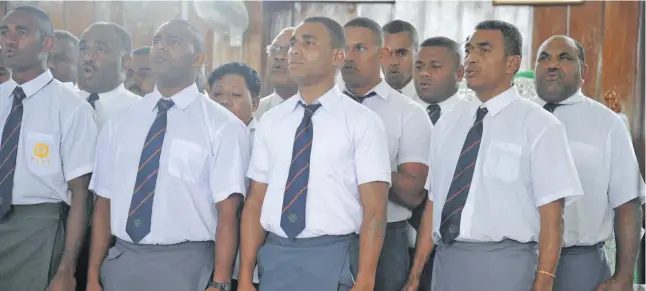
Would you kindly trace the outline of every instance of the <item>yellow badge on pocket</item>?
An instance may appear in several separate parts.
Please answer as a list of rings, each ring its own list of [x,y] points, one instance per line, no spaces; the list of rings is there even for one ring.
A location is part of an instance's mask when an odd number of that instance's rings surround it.
[[[33,160],[38,164],[49,164],[49,154],[50,150],[49,146],[44,143],[40,142],[42,143],[38,143],[34,146],[32,160]]]

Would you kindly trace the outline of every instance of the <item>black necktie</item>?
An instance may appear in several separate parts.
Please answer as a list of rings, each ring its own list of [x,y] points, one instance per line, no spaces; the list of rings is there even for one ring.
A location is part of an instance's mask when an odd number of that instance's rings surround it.
[[[445,244],[451,244],[459,234],[461,217],[461,213],[466,201],[472,180],[481,140],[483,131],[483,119],[488,111],[486,108],[479,108],[473,125],[467,135],[457,162],[452,181],[442,210],[440,226],[440,233]]]
[[[377,95],[376,92],[373,91],[364,96],[359,96],[355,95],[349,91],[345,89],[343,93],[350,97],[354,100],[360,103],[361,103],[367,98],[369,98]]]
[[[2,134],[0,153],[0,184],[0,218],[4,217],[9,210],[12,202],[12,196],[14,181],[14,174],[16,165],[18,148],[23,114],[23,100],[27,97],[21,87],[16,87],[13,92],[13,104],[4,126]]]
[[[441,107],[437,104],[430,104],[427,108],[427,113],[429,117],[434,125],[441,116]]]
[[[563,104],[548,102],[542,107],[545,109],[549,112],[552,113],[554,113],[554,110],[559,107],[563,105]]]
[[[96,93],[91,93],[88,98],[87,101],[92,107],[92,108],[96,109],[96,105],[95,104],[99,99],[99,95]]]

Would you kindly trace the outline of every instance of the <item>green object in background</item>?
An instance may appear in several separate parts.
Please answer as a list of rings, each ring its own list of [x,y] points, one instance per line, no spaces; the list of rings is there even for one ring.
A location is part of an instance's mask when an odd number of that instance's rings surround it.
[[[533,79],[534,77],[534,72],[532,71],[524,71],[522,72],[518,72],[515,77],[518,78],[526,78]]]

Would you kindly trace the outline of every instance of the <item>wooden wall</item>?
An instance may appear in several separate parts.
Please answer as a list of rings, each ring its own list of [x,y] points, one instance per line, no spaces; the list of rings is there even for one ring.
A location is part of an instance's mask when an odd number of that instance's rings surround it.
[[[555,34],[564,34],[574,38],[581,42],[586,51],[586,60],[589,70],[582,91],[588,96],[602,102],[609,98],[619,98],[622,106],[622,111],[630,117],[638,115],[636,103],[643,106],[643,102],[636,102],[635,98],[644,98],[643,94],[637,88],[639,84],[636,77],[639,69],[638,60],[638,39],[639,31],[641,3],[637,1],[586,1],[582,4],[555,6],[536,6],[534,10],[533,59],[535,59],[537,49],[544,40]]]

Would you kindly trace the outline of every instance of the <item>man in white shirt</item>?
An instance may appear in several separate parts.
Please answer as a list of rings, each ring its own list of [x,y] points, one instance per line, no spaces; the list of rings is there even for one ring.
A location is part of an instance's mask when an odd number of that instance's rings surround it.
[[[269,69],[269,80],[274,89],[273,93],[261,99],[257,109],[254,111],[254,116],[258,121],[265,112],[281,103],[291,97],[297,94],[298,90],[298,86],[288,74],[287,55],[289,47],[289,40],[296,28],[289,27],[282,30],[266,48],[267,58],[267,66]]]
[[[80,50],[79,57],[79,75],[78,79],[79,85],[82,89],[80,95],[92,105],[96,112],[97,125],[101,128],[105,122],[123,108],[141,99],[140,97],[129,91],[124,86],[124,82],[131,59],[130,53],[131,49],[131,36],[122,26],[111,22],[97,22],[88,27],[82,34],[79,45]]]
[[[344,25],[347,46],[345,63],[341,71],[346,85],[346,95],[377,113],[385,124],[388,138],[389,157],[392,174],[392,182],[387,209],[387,229],[377,269],[375,291],[400,291],[405,284],[410,266],[407,233],[408,224],[407,219],[411,217],[411,211],[426,200],[424,186],[428,172],[429,149],[432,124],[421,106],[414,101],[393,89],[380,76],[380,60],[387,52],[383,45],[383,36],[381,28],[376,22],[367,18],[355,18]]]
[[[74,290],[76,265],[88,224],[88,185],[94,157],[97,129],[92,108],[73,91],[53,77],[46,65],[48,52],[54,47],[53,27],[50,19],[44,11],[32,6],[20,6],[7,13],[0,25],[0,44],[6,65],[13,70],[13,79],[6,82],[0,87],[0,126],[3,130],[0,151],[0,177],[0,242],[0,288],[4,291],[46,290],[57,291]]]
[[[299,93],[267,113],[259,122],[255,138],[252,161],[248,174],[252,182],[242,216],[240,291],[254,290],[252,279],[257,254],[261,291],[301,290],[318,291],[341,290],[365,291],[374,289],[375,273],[385,231],[387,194],[390,181],[387,140],[383,123],[375,113],[345,96],[335,86],[334,77],[344,60],[345,39],[342,27],[333,20],[323,17],[310,17],[298,26],[290,40],[291,46],[288,54],[290,75],[299,85]]]
[[[464,102],[441,118],[435,126],[431,143],[431,168],[428,180],[431,189],[418,234],[416,255],[409,280],[408,290],[416,290],[422,269],[435,243],[437,247],[433,268],[433,290],[479,290],[486,291],[551,290],[562,243],[563,225],[562,215],[564,206],[583,194],[569,147],[564,126],[553,116],[532,102],[521,98],[512,83],[521,62],[522,37],[516,27],[503,21],[484,21],[478,24],[465,45],[465,73],[469,88],[475,91],[480,101]],[[538,258],[535,250],[538,242]]]
[[[129,67],[124,85],[128,90],[142,97],[154,90],[156,79],[151,69],[149,54],[150,50],[150,46],[144,46],[133,51]]]
[[[413,80],[413,65],[419,44],[419,40],[417,31],[412,24],[402,20],[394,20],[383,26],[385,48],[388,48],[388,53],[381,59],[381,64],[387,83],[396,90],[405,95],[415,100],[417,99],[417,94]]]
[[[415,57],[414,70],[414,81],[418,98],[415,100],[425,108],[429,119],[433,124],[437,123],[441,116],[447,113],[466,101],[458,96],[459,82],[461,82],[464,74],[459,45],[453,40],[443,37],[433,37],[423,41]],[[422,203],[414,209],[409,222],[412,227],[409,231],[409,240],[413,249],[411,262],[414,258],[414,251],[416,235],[426,203]],[[432,261],[435,253],[433,250],[420,276],[420,291],[430,290],[432,275]]]
[[[54,35],[56,39],[54,49],[49,53],[47,65],[55,79],[58,80],[71,88],[76,88],[77,76],[77,62],[79,51],[79,39],[68,31],[62,30],[55,30]]]
[[[644,201],[644,184],[630,136],[622,120],[609,108],[583,95],[580,89],[586,76],[585,51],[580,43],[566,36],[552,36],[539,47],[535,68],[535,81],[539,104],[556,116],[566,127],[570,145],[585,196],[565,209],[565,225],[564,244],[556,273],[554,291],[584,290],[603,290],[632,290],[635,263],[638,254],[642,216],[641,207]],[[613,225],[617,249],[615,275],[611,274],[603,245],[613,234]]]
[[[145,96],[141,101],[123,109],[103,127],[98,140],[96,170],[90,185],[98,197],[93,218],[91,255],[88,290],[121,291],[160,290],[165,291],[190,290],[230,290],[232,269],[238,242],[238,211],[246,192],[244,174],[249,159],[247,131],[242,122],[224,108],[198,92],[195,82],[204,54],[204,42],[199,31],[183,20],[173,20],[162,25],[153,36],[151,54],[153,69],[158,77],[155,91]],[[116,244],[109,249],[111,235],[116,236]]]

